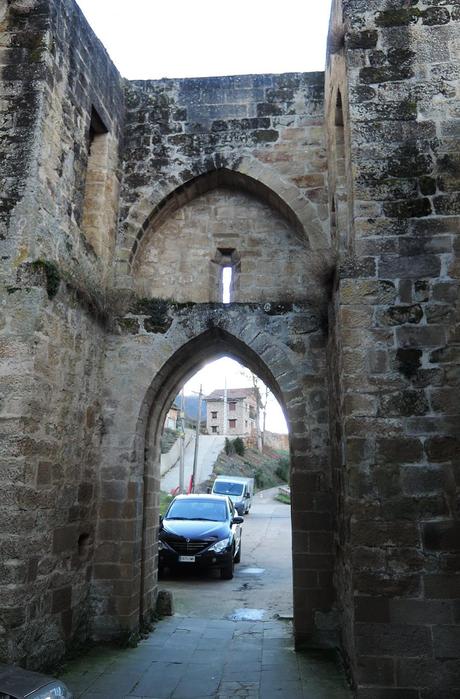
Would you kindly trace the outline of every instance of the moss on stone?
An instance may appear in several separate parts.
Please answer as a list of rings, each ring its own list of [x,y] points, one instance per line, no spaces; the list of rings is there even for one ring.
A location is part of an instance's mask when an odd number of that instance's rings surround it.
[[[134,335],[139,333],[139,322],[137,318],[133,318],[127,317],[128,318],[123,318],[118,321],[120,329],[123,333]]]
[[[384,205],[384,209],[385,215],[391,218],[405,219],[406,218],[416,218],[428,216],[432,213],[431,204],[428,198],[418,198],[420,199],[404,200],[389,202]]]
[[[421,9],[414,7],[407,8],[389,9],[379,13],[376,18],[376,25],[380,27],[385,27],[406,26],[410,24],[415,23],[422,14]]]
[[[144,327],[147,332],[156,332],[165,333],[169,328],[172,322],[168,312],[169,308],[175,303],[171,299],[151,298],[141,298],[135,302],[131,310],[132,313],[140,315],[147,316],[144,322]]]

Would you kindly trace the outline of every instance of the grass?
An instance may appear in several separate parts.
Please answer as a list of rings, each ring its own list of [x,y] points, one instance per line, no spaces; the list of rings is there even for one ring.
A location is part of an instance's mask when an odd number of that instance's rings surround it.
[[[291,504],[291,500],[290,496],[283,493],[279,493],[274,499],[284,504],[290,505]]]

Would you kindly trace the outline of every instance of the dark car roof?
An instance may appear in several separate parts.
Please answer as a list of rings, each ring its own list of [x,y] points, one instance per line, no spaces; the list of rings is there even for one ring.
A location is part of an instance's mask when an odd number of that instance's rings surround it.
[[[192,499],[200,500],[215,501],[220,501],[223,499],[227,499],[227,496],[223,495],[205,494],[192,494],[188,495],[182,494],[177,496],[173,499],[177,500]]]
[[[20,697],[25,696],[32,692],[37,690],[55,681],[53,678],[36,672],[25,670],[19,667],[5,664],[0,664],[0,692],[8,694],[14,697]]]

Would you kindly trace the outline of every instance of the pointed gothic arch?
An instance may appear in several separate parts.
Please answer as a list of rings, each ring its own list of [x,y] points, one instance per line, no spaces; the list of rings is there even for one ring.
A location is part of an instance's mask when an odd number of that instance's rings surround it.
[[[319,401],[319,391],[326,391],[324,377],[314,372],[309,379],[286,337],[288,325],[297,332],[301,318],[278,318],[275,325],[268,311],[254,309],[249,317],[247,307],[233,309],[230,318],[218,309],[190,309],[185,312],[181,334],[178,327],[167,339],[145,337],[141,345],[151,342],[151,351],[143,358],[144,366],[139,368],[139,375],[151,374],[140,395],[141,382],[130,386],[130,397],[138,391],[137,415],[128,424],[123,395],[118,395],[119,412],[127,481],[125,489],[132,502],[125,502],[131,517],[125,521],[119,520],[99,523],[102,533],[116,527],[118,541],[125,542],[116,549],[117,560],[102,570],[111,572],[112,579],[95,580],[96,597],[100,588],[106,596],[106,609],[95,623],[102,635],[109,628],[136,628],[154,607],[157,588],[156,546],[158,525],[159,463],[159,438],[168,407],[181,385],[206,363],[223,355],[230,356],[252,369],[271,389],[283,408],[290,430],[291,471],[293,492],[292,507],[294,588],[293,592],[296,640],[298,644],[318,637],[315,618],[317,612],[327,613],[332,603],[331,559],[329,550],[323,557],[314,556],[310,565],[320,564],[316,577],[318,587],[311,588],[312,571],[305,569],[303,552],[312,527],[312,536],[323,530],[332,531],[333,511],[324,511],[325,494],[330,486],[326,453],[318,443],[318,412],[309,408]],[[106,454],[108,463],[117,462],[116,452]],[[149,358],[158,358],[158,352],[162,358],[161,364],[151,365]],[[120,385],[125,385],[126,377],[119,375]],[[117,396],[118,389],[115,385],[112,396]],[[118,432],[115,419],[112,431]],[[112,409],[117,410],[111,398]]]
[[[324,220],[317,206],[288,179],[280,176],[276,171],[252,157],[248,156],[233,162],[226,162],[222,157],[211,164],[196,167],[196,171],[181,182],[164,182],[148,191],[131,208],[128,219],[124,223],[124,239],[120,241],[116,266],[116,274],[120,283],[124,278],[124,283],[128,286],[127,282],[140,247],[148,230],[153,226],[158,225],[176,210],[196,197],[220,186],[228,187],[249,193],[270,206],[287,220],[307,248],[327,254],[329,250],[329,238],[328,221]]]

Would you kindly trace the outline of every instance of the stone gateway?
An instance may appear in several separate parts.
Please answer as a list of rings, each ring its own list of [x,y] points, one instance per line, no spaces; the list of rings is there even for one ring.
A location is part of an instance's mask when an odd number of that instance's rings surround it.
[[[454,699],[460,693],[459,465],[460,461],[459,278],[460,200],[460,6],[458,0],[334,0],[325,72],[148,81],[123,80],[73,0],[0,0],[0,418],[0,659],[33,668],[46,667],[82,643],[134,634],[151,616],[157,601],[157,550],[159,487],[159,437],[169,405],[182,383],[207,362],[225,354],[242,361],[267,383],[284,408],[290,429],[295,639],[297,646],[338,647],[344,656],[358,699]],[[223,268],[232,267],[231,304],[221,303]]]

